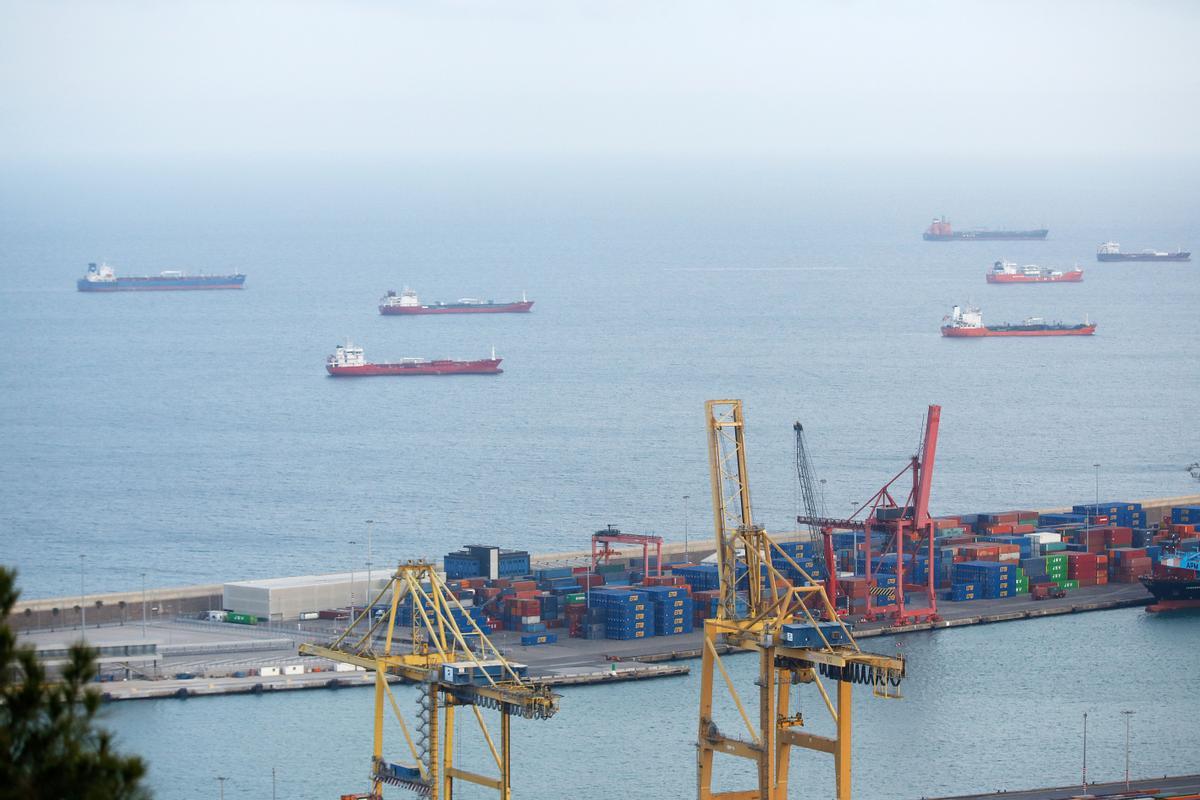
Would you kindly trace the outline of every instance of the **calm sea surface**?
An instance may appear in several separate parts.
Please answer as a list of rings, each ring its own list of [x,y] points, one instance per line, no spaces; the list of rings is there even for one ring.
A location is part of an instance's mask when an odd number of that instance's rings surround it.
[[[375,564],[487,541],[537,551],[577,549],[603,524],[679,536],[687,515],[693,535],[709,537],[703,400],[744,398],[757,520],[779,530],[796,511],[791,422],[802,419],[834,513],[870,496],[915,450],[926,403],[944,405],[933,502],[935,512],[1050,506],[1093,499],[1134,498],[1196,491],[1183,467],[1200,457],[1199,271],[1196,264],[1096,265],[1094,247],[1112,238],[1131,249],[1200,246],[1197,163],[745,164],[623,162],[520,165],[208,164],[5,167],[0,195],[0,554],[20,569],[27,597],[78,591],[80,553],[86,553],[88,592],[171,585],[347,569],[366,562],[366,519],[374,519]],[[1196,771],[1195,707],[1181,687],[1200,659],[1196,622],[1122,611],[905,639],[913,666],[906,703],[863,700],[858,716],[858,797],[882,798],[1073,781],[1078,774],[1080,714],[1092,711],[1094,775],[1119,776],[1122,707],[1136,708],[1137,773]],[[124,744],[149,756],[160,797],[215,797],[220,773],[230,797],[266,797],[275,765],[283,797],[329,797],[361,786],[370,734],[368,691],[120,705],[108,713]],[[695,677],[608,689],[570,690],[555,721],[519,724],[518,797],[687,797],[693,790]],[[325,377],[322,358],[349,336],[372,358],[479,357],[495,346],[506,368],[500,377],[344,381]],[[248,273],[243,292],[83,295],[73,289],[87,262],[104,258],[126,275],[177,268]],[[971,299],[995,322],[1032,316],[1101,323],[1094,338],[952,341],[937,334],[942,315]],[[407,284],[431,299],[532,297],[533,315],[399,319],[376,314],[377,297]],[[1050,240],[1036,243],[923,243],[919,232],[940,212],[960,226],[1049,226]],[[996,259],[1087,269],[1081,285],[986,286],[983,272]],[[829,797],[828,765],[799,758],[795,780]]]

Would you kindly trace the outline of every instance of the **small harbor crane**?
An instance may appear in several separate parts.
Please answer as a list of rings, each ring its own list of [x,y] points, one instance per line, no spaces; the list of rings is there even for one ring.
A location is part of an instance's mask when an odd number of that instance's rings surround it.
[[[793,426],[795,437],[795,461],[798,483],[806,516],[813,519],[823,519],[828,517],[824,497],[817,489],[817,481],[808,451],[802,423],[797,420]],[[825,587],[831,603],[836,610],[838,603],[837,565],[832,540],[832,530],[829,526],[809,523],[809,531],[814,540],[819,536],[822,545],[816,563],[823,568],[825,575]]]
[[[300,652],[364,668],[375,673],[374,732],[369,794],[356,796],[368,800],[381,800],[384,785],[406,788],[433,800],[453,800],[455,780],[495,789],[500,800],[511,799],[511,715],[532,719],[548,719],[556,713],[558,698],[548,687],[524,678],[524,666],[507,661],[429,562],[412,561],[399,565],[389,581],[337,639],[327,645],[301,644]],[[455,710],[468,707],[478,726],[499,775],[495,777],[469,771],[455,764]],[[385,704],[394,713],[411,759],[411,765],[389,761],[384,755]],[[394,676],[418,686],[418,714],[414,725],[406,723],[387,678]],[[493,709],[500,714],[499,747],[486,725],[481,709]],[[401,648],[398,634],[408,628],[410,646]],[[387,610],[373,613],[384,602]]]
[[[851,799],[852,688],[855,684],[871,686],[876,696],[897,698],[906,667],[902,658],[862,652],[833,607],[823,585],[804,571],[762,527],[754,524],[747,480],[743,416],[741,400],[711,400],[705,405],[720,592],[717,618],[705,620],[698,733],[698,800],[787,800],[791,747],[827,752],[834,757],[837,800]],[[746,708],[718,651],[718,644],[757,654],[757,720]],[[806,733],[804,716],[791,705],[792,685],[814,685],[835,725],[834,737]],[[758,778],[754,789],[719,791],[714,788],[714,760],[718,752],[753,761]],[[718,670],[749,735],[736,736],[721,730],[714,719],[714,682]],[[774,565],[779,558],[803,578],[793,584]]]

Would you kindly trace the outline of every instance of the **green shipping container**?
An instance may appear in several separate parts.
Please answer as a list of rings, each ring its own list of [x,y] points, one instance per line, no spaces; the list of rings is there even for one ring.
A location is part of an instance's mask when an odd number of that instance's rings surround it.
[[[226,617],[226,622],[236,624],[253,625],[257,623],[257,618],[253,615],[237,613],[229,613]]]
[[[566,603],[577,603],[586,602],[586,594],[582,592],[566,594],[564,597]]]

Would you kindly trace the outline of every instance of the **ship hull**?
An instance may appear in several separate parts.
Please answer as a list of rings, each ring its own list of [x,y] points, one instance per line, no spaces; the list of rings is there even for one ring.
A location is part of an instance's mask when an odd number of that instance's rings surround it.
[[[1034,276],[988,273],[986,277],[988,283],[1002,284],[1007,283],[1041,283],[1064,282],[1081,282],[1083,278],[1083,270],[1073,270],[1056,277],[1052,276]]]
[[[1095,332],[1096,324],[1062,328],[1014,328],[990,327],[970,328],[943,326],[941,332],[943,336],[954,338],[970,338],[1012,336],[1068,336],[1091,335]]]
[[[391,376],[486,374],[499,374],[504,371],[498,367],[502,359],[483,359],[475,361],[434,361],[411,364],[407,363],[383,363],[351,366],[325,365],[330,376],[341,377]]]
[[[1193,578],[1143,576],[1140,580],[1157,601],[1146,609],[1153,612],[1200,608],[1200,577]]]
[[[1045,240],[1048,235],[1048,229],[1038,229],[1025,231],[963,231],[944,234],[925,232],[922,237],[926,241],[1003,241],[1026,240]]]
[[[1161,253],[1097,253],[1097,261],[1104,262],[1147,261],[1180,262],[1188,262],[1191,258],[1191,252]]]
[[[523,302],[492,304],[469,304],[457,305],[453,304],[425,306],[391,306],[383,305],[379,306],[379,313],[385,315],[420,315],[443,314],[484,314],[507,313],[525,313],[530,312],[534,301],[521,301]]]
[[[94,292],[103,293],[133,291],[166,291],[197,290],[242,289],[246,276],[241,274],[225,276],[185,276],[177,278],[149,277],[121,277],[113,281],[90,281],[83,279],[77,280],[77,290],[81,292]]]

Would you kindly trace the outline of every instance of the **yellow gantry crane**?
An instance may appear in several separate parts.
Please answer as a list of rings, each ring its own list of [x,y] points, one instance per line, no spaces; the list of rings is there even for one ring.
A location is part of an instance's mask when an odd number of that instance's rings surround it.
[[[384,784],[409,789],[434,800],[453,800],[456,779],[494,789],[501,800],[511,799],[510,716],[548,720],[557,710],[558,696],[545,686],[523,678],[524,666],[507,661],[446,585],[431,563],[415,561],[400,564],[386,585],[341,636],[326,646],[301,644],[300,652],[362,667],[375,672],[374,731],[370,794],[355,797],[380,800]],[[455,763],[455,710],[467,706],[478,725],[499,775],[492,777],[460,768]],[[405,740],[413,765],[392,762],[384,758],[385,705],[390,706]],[[415,725],[406,724],[387,676],[397,676],[419,686],[418,716]],[[481,709],[495,709],[500,715],[499,747],[486,725]],[[386,601],[388,611],[376,616],[372,608]],[[398,635],[407,629],[409,642],[400,643]]]
[[[905,667],[903,659],[862,652],[832,606],[822,584],[810,576],[753,520],[747,479],[743,417],[741,400],[711,400],[706,405],[713,508],[721,595],[717,618],[705,621],[698,734],[698,800],[787,800],[789,759],[792,746],[829,753],[834,756],[837,800],[851,800],[851,753],[852,685],[871,685],[876,696],[896,698]],[[757,714],[748,712],[717,650],[718,643],[758,653]],[[803,715],[791,712],[791,687],[795,684],[814,684],[836,726],[834,737],[805,733]],[[756,762],[757,789],[714,791],[714,757],[719,752]],[[718,670],[749,734],[735,737],[720,730],[713,718],[713,683]],[[793,572],[803,577],[795,586],[774,565],[779,560],[789,562]]]

